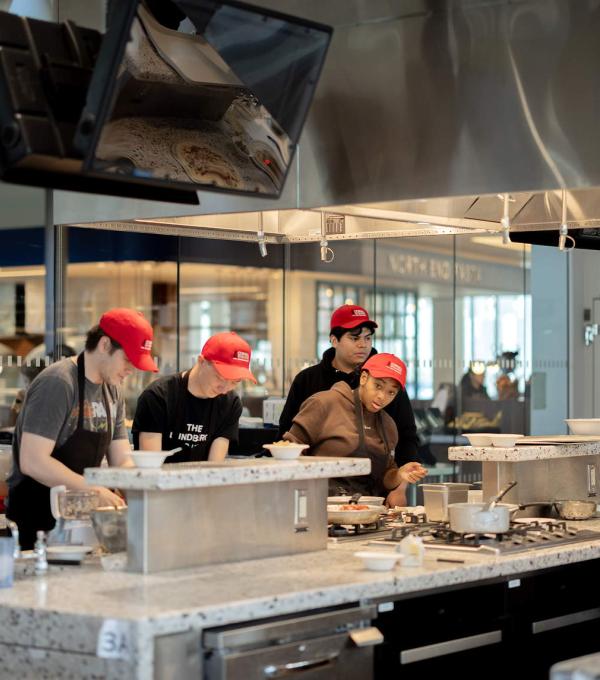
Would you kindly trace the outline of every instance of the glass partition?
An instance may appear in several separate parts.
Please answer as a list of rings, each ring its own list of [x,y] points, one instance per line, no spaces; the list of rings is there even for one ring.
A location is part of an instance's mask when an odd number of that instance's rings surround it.
[[[176,237],[95,230],[84,228],[68,228],[68,264],[66,270],[64,313],[65,326],[62,333],[63,343],[78,353],[83,349],[87,330],[96,324],[104,311],[113,307],[130,307],[138,310],[151,321],[154,329],[153,351],[161,376],[177,370],[177,283],[178,273],[177,252],[178,242]],[[123,384],[128,418],[132,418],[139,394],[155,375],[137,371]]]
[[[232,330],[244,338],[252,348],[251,369],[258,383],[243,382],[239,388],[246,417],[262,418],[262,401],[269,396],[281,396],[283,388],[284,329],[283,325],[284,303],[284,246],[268,244],[266,257],[262,258],[255,243],[189,238],[181,238],[180,242],[179,335],[180,366],[182,370],[192,366],[207,339],[215,333]]]
[[[291,245],[289,267],[286,271],[285,311],[286,355],[286,365],[285,382],[286,390],[297,373],[302,369],[321,360],[324,352],[331,346],[329,341],[330,319],[332,311],[343,304],[356,304],[365,307],[372,317],[375,291],[374,266],[375,240],[355,240],[330,242],[335,257],[331,263],[321,262],[319,243],[297,244]],[[374,337],[374,346],[378,347],[379,333],[378,328]]]
[[[28,364],[39,364],[46,355],[44,347],[45,317],[44,227],[11,229],[0,227],[0,335],[0,429],[14,425],[22,393],[30,379]]]
[[[141,310],[151,321],[155,330],[154,347],[161,375],[191,367],[208,336],[223,330],[235,330],[253,346],[252,369],[259,383],[240,386],[246,418],[261,419],[265,397],[285,397],[291,381],[301,369],[320,360],[330,346],[329,321],[332,311],[344,302],[365,306],[379,325],[374,338],[375,348],[400,355],[408,365],[407,390],[413,404],[425,456],[445,463],[449,444],[463,443],[462,433],[486,430],[525,433],[543,431],[543,420],[567,415],[566,347],[548,347],[544,329],[550,325],[555,342],[566,343],[566,299],[558,299],[547,281],[560,271],[558,265],[546,266],[553,254],[542,248],[533,260],[528,246],[502,246],[499,235],[448,236],[332,241],[334,262],[321,262],[319,244],[269,245],[267,257],[262,258],[255,243],[70,228],[65,230],[66,274],[62,342],[76,352],[82,348],[86,331],[111,306],[129,306]],[[24,382],[17,364],[35,348],[32,358],[44,355],[44,229],[4,230],[0,268],[0,348],[2,352],[1,392],[5,425],[11,401]],[[126,382],[127,415],[133,416],[138,394],[154,376],[140,373]],[[555,395],[551,415],[548,409],[550,382]],[[534,428],[529,424],[530,397],[534,415]]]

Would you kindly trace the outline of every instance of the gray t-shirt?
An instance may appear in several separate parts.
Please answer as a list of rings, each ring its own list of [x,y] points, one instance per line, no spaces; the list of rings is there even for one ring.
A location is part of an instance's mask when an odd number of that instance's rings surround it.
[[[62,446],[73,433],[77,426],[79,409],[79,398],[77,376],[77,366],[69,357],[49,366],[38,375],[27,389],[23,406],[16,422],[13,441],[13,470],[8,480],[9,487],[13,488],[24,478],[19,469],[19,450],[23,431],[56,441],[56,447]],[[106,432],[108,423],[103,398],[103,385],[93,383],[86,378],[85,383],[84,412],[84,429],[95,432]],[[128,438],[124,421],[125,415],[124,402],[119,387],[106,385],[104,387],[111,414],[112,440]]]

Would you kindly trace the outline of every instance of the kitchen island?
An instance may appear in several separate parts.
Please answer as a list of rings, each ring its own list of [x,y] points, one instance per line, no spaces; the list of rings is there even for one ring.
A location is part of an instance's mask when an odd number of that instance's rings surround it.
[[[476,554],[460,555],[461,563],[435,561],[448,555],[438,550],[428,551],[423,568],[396,567],[392,572],[367,572],[353,553],[360,548],[358,543],[329,544],[326,550],[284,557],[277,557],[147,575],[105,570],[93,559],[82,566],[52,567],[47,575],[18,579],[12,588],[0,591],[0,677],[16,672],[23,678],[62,677],[153,678],[155,639],[183,631],[199,631],[222,625],[364,601],[380,602],[380,610],[388,609],[392,600],[402,607],[403,598],[437,595],[474,586],[502,582],[513,593],[519,593],[519,579],[528,574],[552,572],[558,567],[599,564],[589,560],[600,560],[600,539],[566,546],[527,551],[503,557]],[[600,520],[589,520],[577,526],[600,531]],[[581,653],[565,651],[567,658]],[[588,608],[598,606],[590,599]]]

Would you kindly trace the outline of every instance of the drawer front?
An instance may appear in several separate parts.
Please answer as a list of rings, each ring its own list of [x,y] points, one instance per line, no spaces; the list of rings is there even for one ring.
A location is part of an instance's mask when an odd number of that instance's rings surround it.
[[[346,632],[334,635],[294,643],[236,652],[212,652],[206,660],[206,676],[218,680],[276,680],[293,677],[299,680],[370,680],[373,676],[373,666],[372,647],[357,648],[351,643]]]

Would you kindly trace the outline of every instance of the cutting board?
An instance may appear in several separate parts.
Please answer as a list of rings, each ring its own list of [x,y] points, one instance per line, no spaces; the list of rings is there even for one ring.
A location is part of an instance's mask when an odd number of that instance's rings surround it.
[[[600,442],[600,435],[568,435],[565,434],[561,435],[526,436],[516,442],[516,446],[549,445],[562,445],[597,442]]]

